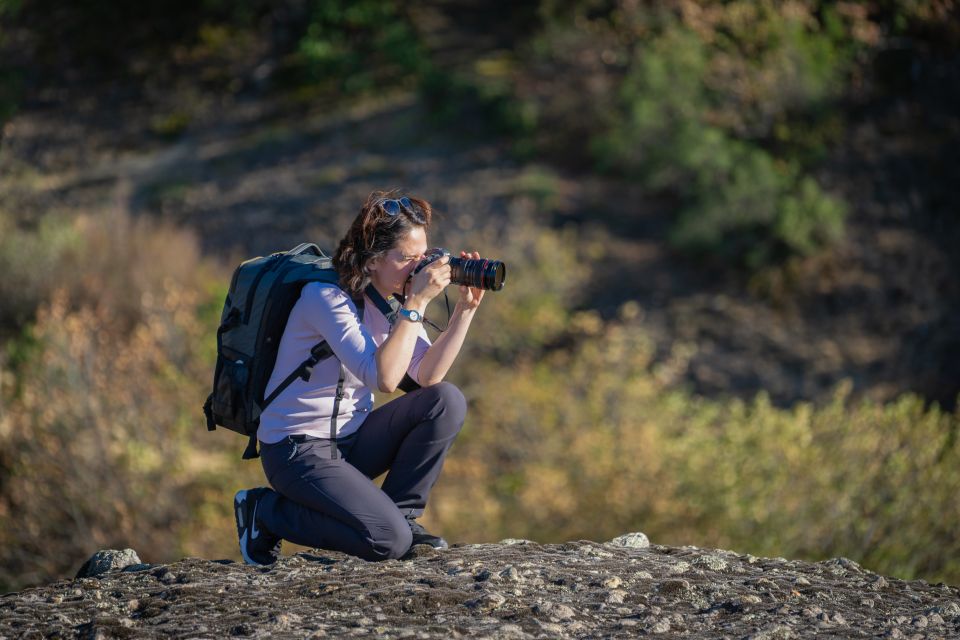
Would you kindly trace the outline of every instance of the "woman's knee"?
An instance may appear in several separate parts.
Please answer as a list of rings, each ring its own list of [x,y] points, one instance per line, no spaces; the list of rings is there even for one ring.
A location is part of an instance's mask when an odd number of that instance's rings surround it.
[[[437,417],[442,417],[452,426],[459,430],[464,421],[467,407],[464,395],[454,384],[447,382],[442,382],[424,388],[423,392],[433,401]]]
[[[378,532],[376,539],[372,541],[373,560],[397,559],[405,555],[412,545],[412,532],[405,518],[400,516],[398,521],[393,521],[389,524],[378,527]]]

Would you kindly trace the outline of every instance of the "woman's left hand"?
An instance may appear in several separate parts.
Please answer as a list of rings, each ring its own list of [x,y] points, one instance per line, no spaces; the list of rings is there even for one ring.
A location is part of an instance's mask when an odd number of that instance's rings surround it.
[[[479,306],[484,294],[484,289],[469,287],[465,285],[459,285],[460,294],[459,305],[466,310],[474,310]],[[461,258],[466,259],[480,259],[480,254],[477,252],[469,253],[461,250]]]

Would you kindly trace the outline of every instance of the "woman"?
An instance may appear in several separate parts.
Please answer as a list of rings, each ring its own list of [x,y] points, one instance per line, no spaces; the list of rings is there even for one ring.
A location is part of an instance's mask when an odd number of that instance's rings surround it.
[[[402,557],[414,543],[446,548],[447,542],[427,532],[416,520],[423,512],[446,455],[462,425],[466,408],[464,397],[454,385],[442,381],[457,356],[484,291],[460,286],[460,296],[447,328],[432,345],[420,321],[428,303],[451,282],[448,258],[443,258],[412,274],[428,247],[426,232],[431,220],[431,205],[422,199],[375,191],[369,197],[333,256],[341,286],[307,283],[289,316],[265,396],[309,356],[311,347],[325,339],[335,355],[317,364],[308,382],[298,379],[286,389],[263,412],[258,431],[263,466],[271,487],[239,491],[234,500],[242,556],[248,564],[271,564],[278,558],[282,539],[302,545],[342,551],[371,561]],[[364,291],[369,283],[383,299],[402,293],[403,306],[392,325]],[[407,374],[422,387],[373,410],[373,389],[392,393]],[[338,404],[336,441],[330,440],[330,426],[341,371],[343,393]],[[371,480],[390,469],[380,489]],[[354,301],[363,299],[361,316]]]

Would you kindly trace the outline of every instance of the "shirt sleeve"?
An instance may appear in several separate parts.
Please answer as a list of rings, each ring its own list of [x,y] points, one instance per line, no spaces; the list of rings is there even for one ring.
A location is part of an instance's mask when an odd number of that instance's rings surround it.
[[[335,355],[348,370],[368,387],[374,389],[378,389],[378,374],[376,362],[376,352],[377,346],[368,331],[360,323],[354,303],[339,287],[312,283],[305,286],[301,295],[306,296],[311,310],[307,315],[307,321],[311,328],[326,340]]]

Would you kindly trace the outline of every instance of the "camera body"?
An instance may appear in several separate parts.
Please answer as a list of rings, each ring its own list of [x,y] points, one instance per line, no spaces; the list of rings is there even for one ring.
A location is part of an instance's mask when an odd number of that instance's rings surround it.
[[[451,283],[486,290],[498,291],[502,289],[505,281],[505,264],[501,261],[490,260],[481,258],[477,259],[460,258],[452,256],[450,252],[443,248],[434,248],[427,251],[421,261],[412,273],[417,273],[430,264],[444,257],[449,257],[449,264],[451,268]]]

